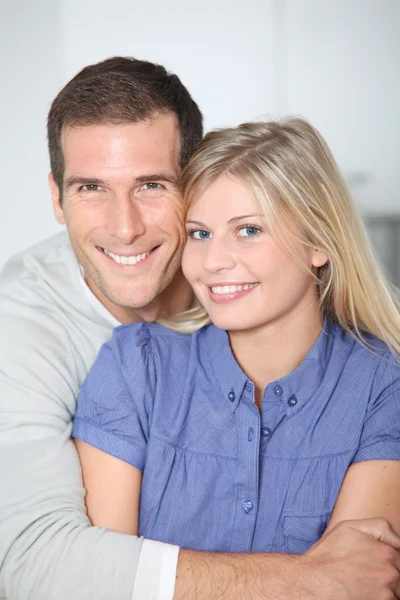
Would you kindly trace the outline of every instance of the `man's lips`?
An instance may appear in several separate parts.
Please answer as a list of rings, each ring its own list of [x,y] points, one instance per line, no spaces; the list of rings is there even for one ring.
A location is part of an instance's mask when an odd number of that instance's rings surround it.
[[[133,266],[140,262],[144,261],[147,257],[155,251],[159,246],[155,246],[155,247],[148,251],[138,254],[125,254],[115,253],[102,247],[98,247],[99,250],[114,262],[119,265],[126,266]]]

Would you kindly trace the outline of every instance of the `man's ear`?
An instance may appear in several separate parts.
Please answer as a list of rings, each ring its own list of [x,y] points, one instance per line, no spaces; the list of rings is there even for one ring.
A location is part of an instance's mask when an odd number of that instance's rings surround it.
[[[58,223],[65,224],[64,213],[61,204],[61,196],[59,188],[54,179],[52,173],[49,173],[48,179],[52,200],[53,209],[54,215]]]

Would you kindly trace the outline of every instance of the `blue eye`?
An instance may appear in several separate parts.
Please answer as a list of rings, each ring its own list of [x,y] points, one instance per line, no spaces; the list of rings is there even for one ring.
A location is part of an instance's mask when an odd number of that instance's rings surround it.
[[[239,236],[244,237],[255,237],[260,233],[261,229],[257,227],[249,225],[240,228],[238,234],[239,232]]]
[[[190,230],[192,231],[188,231],[187,235],[191,238],[197,240],[203,240],[210,239],[212,234],[209,231],[205,230]]]

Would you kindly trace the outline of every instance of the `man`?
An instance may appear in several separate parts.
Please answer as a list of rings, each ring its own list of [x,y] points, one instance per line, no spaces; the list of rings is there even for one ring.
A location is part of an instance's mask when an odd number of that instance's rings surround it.
[[[2,273],[0,292],[1,337],[0,342],[0,467],[2,487],[0,497],[0,597],[9,600],[153,599],[184,600],[305,598],[372,600],[399,597],[400,539],[380,520],[350,522],[338,526],[304,556],[211,554],[180,550],[173,546],[91,528],[86,516],[79,464],[70,435],[78,391],[101,344],[110,337],[112,328],[121,323],[155,319],[185,310],[193,304],[192,294],[180,271],[180,258],[184,242],[180,220],[179,175],[202,136],[202,115],[177,77],[154,64],[125,58],[116,58],[85,68],[56,97],[47,120],[51,166],[50,185],[56,220],[67,225],[68,237],[61,233],[10,260]]]

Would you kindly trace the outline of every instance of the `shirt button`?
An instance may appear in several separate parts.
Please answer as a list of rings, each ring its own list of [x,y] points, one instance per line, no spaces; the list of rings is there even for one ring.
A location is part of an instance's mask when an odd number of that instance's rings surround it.
[[[273,389],[274,394],[277,396],[281,396],[283,394],[283,390],[281,386],[278,383]]]
[[[288,400],[288,402],[289,406],[293,406],[292,407],[296,405],[297,403],[297,398],[294,396],[296,395],[292,395]]]
[[[242,507],[245,513],[247,514],[251,511],[253,507],[253,503],[252,502],[247,500],[243,500],[242,503]]]
[[[261,430],[261,432],[262,436],[267,437],[272,433],[271,429],[267,427],[263,427]]]
[[[251,441],[253,437],[253,428],[250,427],[248,430],[248,441]]]
[[[235,399],[235,394],[233,390],[231,390],[228,395],[228,398],[232,403]]]

